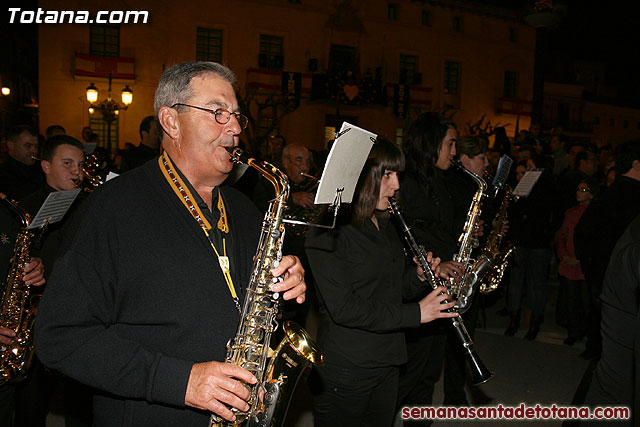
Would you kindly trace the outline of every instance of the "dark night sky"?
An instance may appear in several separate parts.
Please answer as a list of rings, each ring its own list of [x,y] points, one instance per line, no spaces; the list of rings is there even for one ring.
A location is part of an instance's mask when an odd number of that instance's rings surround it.
[[[565,75],[558,73],[558,69],[569,70],[574,60],[585,60],[603,63],[606,67],[605,84],[615,87],[619,95],[615,102],[640,107],[640,80],[638,76],[640,68],[640,32],[637,28],[637,17],[632,2],[621,0],[553,0],[554,10],[561,10],[559,22],[554,27],[544,29],[549,41],[546,48],[545,80],[569,83]],[[534,0],[477,0],[478,3],[491,4],[513,10],[523,17],[531,11]]]

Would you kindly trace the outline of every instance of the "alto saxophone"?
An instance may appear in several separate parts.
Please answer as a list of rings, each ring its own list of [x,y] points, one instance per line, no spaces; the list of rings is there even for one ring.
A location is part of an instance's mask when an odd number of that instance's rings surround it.
[[[22,226],[15,243],[13,254],[13,259],[4,289],[1,302],[0,326],[14,331],[16,335],[11,344],[1,345],[0,362],[0,386],[7,383],[20,381],[26,377],[34,355],[33,326],[41,294],[36,293],[32,287],[24,284],[23,276],[25,267],[30,259],[29,251],[34,235],[28,228],[31,222],[31,217],[14,201],[7,198],[4,194],[0,193],[0,199],[6,203],[9,208],[21,218]]]
[[[472,384],[478,385],[486,382],[494,376],[486,367],[478,357],[473,347],[473,342],[464,324],[462,317],[458,317],[449,319],[464,350],[470,365],[472,373]],[[397,203],[395,199],[389,197],[389,204],[391,212],[396,216],[401,226],[404,237],[413,255],[417,260],[433,290],[441,285],[440,280],[436,277],[427,261],[427,257],[424,248],[418,245],[400,211]],[[449,301],[443,301],[444,304]]]
[[[277,327],[276,317],[281,303],[280,295],[271,291],[271,285],[283,279],[271,275],[270,271],[277,266],[282,258],[282,247],[285,231],[283,217],[289,192],[289,184],[285,175],[274,166],[266,162],[259,163],[238,148],[230,147],[232,161],[245,163],[257,170],[260,174],[271,182],[275,189],[276,197],[271,201],[264,218],[261,234],[252,269],[250,282],[247,288],[240,321],[236,335],[230,339],[227,348],[226,362],[242,367],[252,373],[258,380],[255,385],[245,384],[250,390],[249,411],[238,411],[234,408],[236,422],[227,422],[212,413],[210,426],[225,425],[237,425],[247,422],[247,426],[280,426],[283,422],[296,385],[312,364],[323,365],[323,356],[315,343],[304,329],[292,322],[284,322],[283,327],[285,337],[274,351],[269,346],[272,333]],[[260,400],[259,393],[261,389],[265,393]]]
[[[474,195],[468,211],[464,227],[458,241],[459,245],[458,253],[453,255],[453,260],[462,264],[463,268],[463,273],[459,281],[451,286],[456,302],[456,308],[461,314],[467,311],[471,303],[475,286],[483,278],[479,277],[480,272],[475,269],[475,261],[471,257],[472,250],[479,246],[479,240],[474,236],[474,232],[480,220],[482,199],[487,195],[487,185],[483,178],[467,169],[458,162],[451,162],[454,166],[466,173],[476,182],[478,189]]]
[[[515,248],[510,242],[502,249],[502,241],[505,235],[503,231],[504,225],[507,220],[507,209],[510,202],[518,198],[512,194],[510,186],[505,186],[505,195],[498,211],[492,223],[492,229],[481,255],[476,262],[477,270],[482,271],[484,276],[479,287],[479,291],[483,294],[488,294],[496,290],[502,279],[510,258]]]

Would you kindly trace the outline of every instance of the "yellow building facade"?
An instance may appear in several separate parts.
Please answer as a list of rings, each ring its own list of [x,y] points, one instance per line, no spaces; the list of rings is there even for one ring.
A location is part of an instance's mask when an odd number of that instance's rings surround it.
[[[205,50],[237,72],[240,98],[259,101],[248,106],[253,123],[247,139],[265,138],[265,132],[284,135],[289,140],[317,150],[325,145],[327,129],[346,119],[359,126],[393,140],[401,136],[403,128],[423,110],[448,110],[464,134],[465,125],[481,118],[507,126],[507,134],[513,135],[517,126],[529,129],[533,82],[535,30],[522,23],[512,12],[461,1],[397,1],[243,0],[174,2],[162,4],[148,0],[130,2],[94,1],[90,6],[79,0],[41,0],[42,10],[89,11],[93,18],[100,10],[148,11],[147,23],[116,24],[118,46],[107,46],[110,55],[124,60],[101,61],[93,45],[108,38],[103,27],[93,24],[43,24],[39,26],[39,95],[41,133],[51,124],[62,124],[69,134],[79,137],[82,128],[100,122],[100,113],[89,114],[85,88],[92,82],[99,90],[99,101],[107,97],[108,71],[112,72],[112,97],[117,101],[126,84],[134,91],[133,103],[118,115],[116,131],[119,148],[126,142],[138,143],[138,123],[153,112],[153,95],[163,68],[179,62],[195,60]],[[264,107],[268,100],[287,106],[278,110]],[[282,104],[288,95],[294,104]]]

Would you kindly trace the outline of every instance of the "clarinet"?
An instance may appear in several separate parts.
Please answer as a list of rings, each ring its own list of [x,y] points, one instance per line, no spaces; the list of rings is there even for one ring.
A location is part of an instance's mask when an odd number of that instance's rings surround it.
[[[489,371],[479,358],[473,346],[473,342],[467,331],[461,316],[449,319],[464,350],[472,371],[472,381],[473,385],[483,384],[492,378],[495,375]],[[435,289],[441,285],[441,281],[436,277],[427,260],[426,252],[424,248],[418,245],[411,231],[399,210],[397,202],[394,198],[389,198],[389,203],[390,209],[400,223],[404,237],[413,255],[417,260],[432,288]],[[446,299],[443,303],[450,302]]]

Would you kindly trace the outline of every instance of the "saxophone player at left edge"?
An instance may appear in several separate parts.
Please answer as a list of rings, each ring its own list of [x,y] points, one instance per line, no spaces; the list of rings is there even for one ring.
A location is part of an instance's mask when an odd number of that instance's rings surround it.
[[[29,254],[30,232],[26,228],[31,219],[27,213],[13,200],[8,199],[4,194],[0,192],[0,277],[2,281],[0,291],[3,295],[2,302],[8,303],[0,308],[2,315],[0,322],[0,359],[2,363],[0,375],[0,425],[10,425],[14,417],[14,413],[17,398],[16,389],[20,384],[13,381],[24,377],[28,372],[29,367],[27,363],[5,354],[13,349],[23,349],[21,344],[25,342],[23,325],[15,322],[15,315],[22,307],[22,302],[14,298],[23,295],[27,289],[34,287],[40,287],[45,284],[44,271],[42,260]],[[17,421],[23,420],[28,416],[27,411],[19,411],[15,415]],[[20,350],[20,357],[27,356],[24,352]],[[23,407],[34,402],[23,402]]]
[[[38,161],[38,167],[42,169],[45,177],[45,185],[20,200],[19,207],[32,219],[52,192],[73,190],[82,179],[85,156],[82,143],[68,135],[56,135],[46,140],[42,148],[41,157]],[[17,393],[15,415],[18,425],[33,425],[26,422],[26,417],[38,424],[44,424],[48,406],[47,389],[49,383],[41,363],[33,354],[33,318],[37,316],[39,295],[41,290],[32,289],[28,294],[24,292],[19,310],[14,308],[11,312],[21,312],[21,325],[13,324],[12,328],[29,339],[22,339],[25,343],[20,350],[13,349],[14,354],[24,353],[23,359],[26,366],[22,370],[30,389],[35,391],[29,396],[28,411],[20,409],[25,406],[19,401],[25,399],[24,393]],[[45,278],[49,276],[60,253],[64,235],[63,231],[69,217],[76,211],[85,196],[81,191],[62,220],[47,226],[40,230],[23,230],[25,234],[20,247],[24,250],[26,237],[29,236],[29,245],[33,254],[41,258],[46,273]],[[90,407],[90,394],[83,390],[71,399],[78,405]],[[73,395],[70,391],[80,386],[65,378],[65,399]],[[18,362],[7,359],[6,362],[16,366]],[[3,313],[8,313],[9,309],[3,304]],[[13,294],[12,300],[17,300],[17,294]],[[5,292],[5,301],[9,299]],[[35,395],[43,398],[35,399]],[[14,313],[13,318],[18,318]]]

